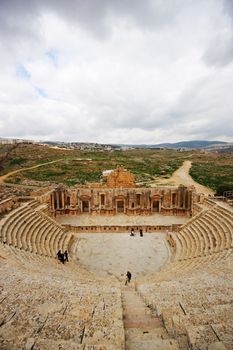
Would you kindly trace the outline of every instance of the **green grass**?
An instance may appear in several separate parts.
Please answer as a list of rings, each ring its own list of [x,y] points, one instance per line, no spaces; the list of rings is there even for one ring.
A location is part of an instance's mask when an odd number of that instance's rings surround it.
[[[193,163],[190,173],[194,180],[201,184],[202,184],[211,188],[215,191],[217,195],[222,195],[224,191],[229,190],[233,190],[233,165],[223,165],[212,162],[210,163]]]
[[[57,150],[51,149],[51,155],[49,149],[41,146],[30,145],[30,146],[21,147],[14,150],[6,166],[5,172],[14,170],[19,168],[20,163],[23,168],[32,166],[54,160],[63,159],[55,163],[45,165],[39,168],[24,171],[13,176],[8,181],[13,183],[17,176],[17,183],[24,180],[47,181],[54,183],[63,183],[69,186],[76,184],[83,184],[89,182],[97,182],[101,180],[102,171],[107,170],[114,169],[119,165],[121,165],[134,174],[137,182],[147,182],[162,174],[169,176],[177,168],[182,164],[183,159],[175,158],[176,152],[163,151],[162,153],[155,150],[135,150],[125,151],[103,152],[82,152],[78,150],[70,151]],[[28,159],[25,155],[27,149]]]
[[[27,162],[27,159],[26,158],[22,158],[18,157],[20,158],[14,158],[10,160],[10,166],[18,166],[23,164]]]
[[[193,163],[191,170],[191,176],[198,182],[213,189],[218,193],[224,189],[229,190],[233,189],[233,154],[202,153],[198,151],[186,151],[180,152],[173,150],[161,150],[139,149],[124,151],[103,152],[97,151],[90,152],[77,150],[70,151],[50,148],[45,146],[33,145],[20,145],[16,147],[6,145],[0,147],[0,174],[2,175],[11,171],[17,170],[56,160],[61,160],[61,161],[18,173],[7,179],[7,182],[18,183],[27,180],[56,183],[62,183],[68,186],[72,186],[76,184],[84,184],[90,182],[99,182],[103,170],[115,169],[120,164],[135,175],[136,181],[144,184],[145,186],[157,177],[162,176],[166,178],[171,176],[174,171],[180,167],[185,159],[190,159]]]

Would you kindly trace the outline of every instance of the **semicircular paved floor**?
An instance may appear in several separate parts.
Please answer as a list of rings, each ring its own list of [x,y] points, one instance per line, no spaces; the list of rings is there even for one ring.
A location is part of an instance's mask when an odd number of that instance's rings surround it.
[[[128,269],[134,278],[157,271],[169,260],[169,253],[165,238],[165,234],[161,233],[154,233],[146,234],[142,237],[140,237],[138,232],[135,237],[131,237],[128,233],[99,233],[95,234],[91,233],[85,233],[81,234],[78,234],[78,242],[76,251],[78,262],[90,270],[102,276],[109,274],[113,275],[123,280]]]

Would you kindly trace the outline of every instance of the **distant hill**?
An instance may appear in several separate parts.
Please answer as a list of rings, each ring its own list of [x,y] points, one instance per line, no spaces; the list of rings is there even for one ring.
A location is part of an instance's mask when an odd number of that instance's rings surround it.
[[[221,151],[232,152],[233,147],[233,143],[226,142],[217,140],[213,141],[200,140],[184,141],[173,143],[169,143],[151,144],[153,145],[145,144],[103,144],[91,142],[76,142],[54,141],[43,141],[41,142],[33,140],[28,140],[8,138],[0,138],[0,144],[15,144],[24,143],[41,144],[45,144],[49,146],[70,149],[92,150],[96,150],[109,151],[119,149],[141,148],[154,149],[190,149],[201,149],[217,151]]]
[[[213,146],[219,145],[219,146],[228,144],[227,142],[219,141],[212,141],[198,140],[194,140],[192,141],[183,141],[175,143],[165,143],[150,145],[131,145],[132,147],[141,148],[161,148],[180,149],[178,148],[185,149],[200,149]]]

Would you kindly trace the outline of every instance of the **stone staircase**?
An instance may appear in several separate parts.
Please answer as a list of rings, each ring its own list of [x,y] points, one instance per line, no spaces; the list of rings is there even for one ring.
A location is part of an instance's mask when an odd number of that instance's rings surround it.
[[[7,350],[122,350],[124,346],[124,333],[122,315],[121,292],[117,282],[112,277],[102,278],[94,275],[73,261],[63,264],[57,260],[5,244],[0,243],[0,274],[1,278],[0,289],[0,350]]]
[[[130,286],[126,286],[121,289],[122,296],[123,316],[125,335],[125,350],[179,350],[179,345],[177,341],[169,336],[165,328],[161,319],[157,316],[152,314],[151,311],[144,303],[138,292]]]

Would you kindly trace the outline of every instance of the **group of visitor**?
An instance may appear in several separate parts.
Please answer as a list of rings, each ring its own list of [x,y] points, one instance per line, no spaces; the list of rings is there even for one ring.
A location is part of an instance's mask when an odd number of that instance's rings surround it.
[[[62,262],[64,264],[66,260],[68,263],[68,253],[66,249],[64,253],[60,252],[62,251],[60,249],[57,254],[57,256],[58,260]]]
[[[134,227],[133,229],[132,227],[130,236],[135,236],[136,235],[134,231]],[[141,228],[139,231],[140,237],[143,237],[143,231]]]
[[[130,271],[127,271],[126,275],[126,279],[125,284],[126,285],[130,283],[132,275]],[[134,229],[133,227],[131,230],[130,236],[136,236],[136,232],[135,234]],[[141,228],[139,231],[140,237],[143,237],[143,231]]]
[[[130,283],[132,275],[130,271],[127,271],[126,275],[126,279],[125,284],[126,285]],[[135,234],[134,229],[133,227],[131,230],[130,236],[136,236],[136,232]],[[139,231],[140,237],[143,237],[143,231],[141,228]]]

